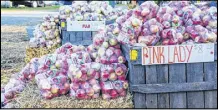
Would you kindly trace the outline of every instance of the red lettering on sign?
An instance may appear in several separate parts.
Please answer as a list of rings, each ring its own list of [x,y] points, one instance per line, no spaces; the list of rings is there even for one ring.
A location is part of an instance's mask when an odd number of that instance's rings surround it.
[[[190,51],[187,45],[186,47],[188,51],[188,57],[187,62],[189,62],[189,60],[192,50],[193,46],[191,46]]]
[[[164,63],[165,62],[165,56],[164,56],[164,47],[158,47],[159,49],[158,50],[159,50],[159,55],[160,55],[160,63]],[[161,62],[163,57],[163,62]],[[161,48],[163,48],[161,49]],[[161,50],[163,50],[161,51]]]
[[[180,59],[179,61],[179,56],[178,51],[176,45],[174,48],[174,57],[173,61],[175,64],[176,57],[177,55],[177,60],[179,63]]]
[[[186,58],[186,54],[185,47],[183,46],[179,46],[180,59],[180,62],[185,62]],[[184,54],[183,52],[184,56],[184,59],[182,59],[182,54],[181,49],[182,47]]]
[[[155,63],[155,57],[158,64],[159,62],[160,64],[160,61],[158,53],[155,49],[155,47],[153,47],[153,63]]]
[[[153,47],[148,47],[149,49],[149,56],[152,57],[151,52],[151,48]],[[149,64],[152,64],[152,58],[149,58]]]
[[[145,64],[147,62],[145,62],[148,55],[147,56],[148,52],[148,51],[146,47],[144,48],[143,49],[143,63]],[[145,51],[146,49],[146,53]]]
[[[83,23],[82,28],[90,28],[90,24],[84,24]]]

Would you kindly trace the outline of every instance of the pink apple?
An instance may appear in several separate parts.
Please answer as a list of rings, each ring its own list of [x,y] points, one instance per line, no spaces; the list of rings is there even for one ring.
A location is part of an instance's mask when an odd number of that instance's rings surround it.
[[[141,13],[142,16],[145,16],[149,14],[150,12],[151,11],[147,8],[144,8]]]
[[[64,86],[67,92],[70,88],[70,84],[69,83],[65,83]]]
[[[95,85],[97,82],[97,80],[95,79],[90,79],[89,82],[91,85]]]
[[[115,73],[111,73],[109,76],[109,78],[111,81],[115,81],[117,79],[117,75]]]
[[[92,97],[94,99],[99,98],[99,93],[95,93]]]
[[[49,91],[45,91],[47,92],[43,92],[42,95],[45,99],[51,99],[52,97],[52,93]]]
[[[125,97],[126,95],[126,91],[125,90],[123,91],[119,94],[121,97]]]
[[[122,53],[120,49],[115,49],[114,52],[116,55],[116,56],[120,56]]]
[[[121,93],[126,90],[122,88],[120,88],[115,90],[119,93]]]
[[[90,88],[90,87],[89,83],[85,82],[84,81],[81,85],[82,89],[86,89]]]
[[[99,93],[101,88],[100,87],[98,84],[94,84],[92,87],[95,93]]]
[[[73,90],[75,91],[79,89],[79,85],[75,83],[71,83],[70,85]]]
[[[112,97],[108,94],[102,94],[102,98],[108,100]]]
[[[86,88],[88,89],[84,89],[86,90],[86,94],[89,96],[93,96],[94,94],[94,90],[91,88]]]

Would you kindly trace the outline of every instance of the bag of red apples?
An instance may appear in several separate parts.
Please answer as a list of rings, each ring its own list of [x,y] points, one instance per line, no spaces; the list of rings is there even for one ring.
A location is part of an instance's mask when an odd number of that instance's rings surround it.
[[[114,63],[112,64],[106,65],[102,65],[101,67],[100,82],[101,80],[100,84],[102,91],[102,95],[103,99],[112,99],[116,98],[120,96],[126,96],[126,90],[128,87],[128,83],[126,79],[127,68],[124,64]]]
[[[40,90],[41,95],[46,99],[52,99],[54,97],[58,97],[56,96],[67,94],[70,88],[70,82],[69,84],[67,76],[63,75],[53,76],[54,77],[48,76],[48,72],[52,72],[51,71],[47,71],[43,73],[41,73],[36,75],[35,78],[37,84]]]
[[[99,97],[100,91],[101,87],[100,89],[99,81],[97,79],[93,78],[91,79],[86,81],[82,81],[72,82],[70,85],[70,94],[68,94],[72,97],[79,99],[94,99]]]
[[[5,102],[3,103],[6,103],[15,97],[17,96],[15,95],[21,93],[24,89],[26,85],[27,82],[31,81],[34,77],[38,69],[38,58],[34,58],[20,71],[22,72],[16,73],[13,75],[12,75],[10,80],[9,81],[2,90],[3,95],[3,99]]]
[[[99,78],[100,71],[101,65],[100,63],[92,62],[91,63],[87,63],[79,65],[71,64],[69,68],[68,75],[69,78],[71,79],[70,94],[71,97],[74,97],[78,99],[87,99],[98,98],[99,96],[100,91]]]
[[[93,46],[98,49],[97,50],[95,61],[96,62],[104,64],[119,63],[125,63],[126,61],[121,51],[119,42],[118,42],[116,38],[112,36],[106,36],[104,32],[100,32],[94,37],[93,42]],[[89,50],[91,50],[89,46],[88,49]]]

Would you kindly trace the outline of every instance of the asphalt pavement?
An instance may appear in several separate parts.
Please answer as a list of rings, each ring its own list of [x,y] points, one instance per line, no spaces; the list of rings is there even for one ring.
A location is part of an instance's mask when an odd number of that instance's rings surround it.
[[[26,13],[18,12],[8,12],[6,13],[1,14],[1,26],[6,25],[11,25],[26,26],[34,26],[40,23],[41,21],[42,23],[43,18],[42,20],[43,16],[50,14],[55,15],[53,14],[58,14],[58,12],[24,12]]]

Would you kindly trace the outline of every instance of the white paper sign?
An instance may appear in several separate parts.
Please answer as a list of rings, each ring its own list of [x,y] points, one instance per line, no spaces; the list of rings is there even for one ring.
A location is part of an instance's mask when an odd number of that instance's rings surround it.
[[[67,31],[98,31],[99,28],[104,27],[105,27],[105,21],[72,21],[69,19],[67,19]]]
[[[213,62],[214,60],[214,44],[212,43],[208,43],[210,44],[203,44],[185,45],[181,45],[163,46],[154,46],[142,47],[142,65],[146,65],[163,64],[182,63],[186,63],[205,62]]]

